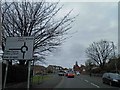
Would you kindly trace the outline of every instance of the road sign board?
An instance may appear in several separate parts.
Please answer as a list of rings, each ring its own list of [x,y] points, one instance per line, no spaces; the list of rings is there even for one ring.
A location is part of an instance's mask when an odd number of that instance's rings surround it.
[[[33,59],[33,49],[34,37],[7,37],[6,41],[5,50],[3,55],[3,59],[8,60],[6,59],[10,59],[15,60],[13,59],[17,60],[19,59],[20,60],[28,60]]]

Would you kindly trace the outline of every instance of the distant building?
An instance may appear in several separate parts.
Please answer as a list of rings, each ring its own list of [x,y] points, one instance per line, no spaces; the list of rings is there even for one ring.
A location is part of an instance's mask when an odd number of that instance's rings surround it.
[[[73,65],[73,70],[76,72],[80,72],[80,66],[79,68],[78,63],[77,60],[74,66]]]
[[[55,73],[59,71],[63,70],[63,67],[54,65],[49,65],[47,68],[47,72],[50,73]]]
[[[33,70],[33,75],[37,74],[41,74],[46,73],[46,67],[38,65],[34,65],[36,66],[32,66]]]
[[[81,65],[80,70],[81,73],[84,74],[86,73],[86,69],[84,65]]]
[[[73,65],[73,69],[76,73],[77,72],[84,74],[86,71],[85,66],[83,65],[79,66],[77,60],[74,66]]]

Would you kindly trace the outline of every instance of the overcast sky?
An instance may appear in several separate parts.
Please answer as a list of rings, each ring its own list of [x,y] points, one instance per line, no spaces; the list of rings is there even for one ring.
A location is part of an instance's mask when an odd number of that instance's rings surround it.
[[[63,4],[64,4],[64,6],[62,10],[58,13],[58,17],[62,17],[63,16],[72,9],[73,9],[73,13],[70,15],[73,16],[79,14],[75,21],[72,25],[73,26],[68,35],[70,36],[72,35],[72,37],[71,38],[66,40],[56,51],[47,57],[46,61],[49,66],[49,64],[54,65],[58,65],[69,68],[72,68],[77,60],[79,65],[84,64],[87,58],[85,52],[86,48],[95,41],[99,41],[102,39],[110,41],[113,41],[117,46],[118,40],[118,3],[116,2],[78,2],[61,2],[60,5]],[[71,34],[72,33],[73,33],[75,34]]]
[[[72,11],[71,16],[72,17],[78,14],[80,15],[78,17],[77,15],[75,22],[73,22],[72,27],[72,28],[69,33],[68,36],[73,36],[65,41],[55,52],[50,54],[46,59],[47,65],[57,65],[69,68],[72,68],[77,60],[79,65],[84,64],[87,58],[85,52],[86,48],[95,41],[100,41],[101,39],[111,41],[113,41],[117,46],[118,42],[118,2],[73,2],[69,2],[66,0],[67,2],[60,2],[59,5],[64,5],[62,9],[58,14],[57,16],[58,18],[62,17],[71,10],[73,9],[73,13]],[[32,1],[34,0],[29,0]]]

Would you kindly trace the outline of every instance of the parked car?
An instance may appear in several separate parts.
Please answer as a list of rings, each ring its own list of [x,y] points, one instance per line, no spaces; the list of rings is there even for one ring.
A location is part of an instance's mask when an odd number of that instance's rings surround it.
[[[102,79],[103,83],[104,83],[108,84],[112,86],[112,85],[119,86],[120,86],[120,74],[114,73],[104,73],[102,77]]]
[[[60,76],[64,76],[65,72],[61,71],[57,74]]]
[[[70,78],[74,78],[75,76],[76,75],[72,72],[68,72],[67,77]]]

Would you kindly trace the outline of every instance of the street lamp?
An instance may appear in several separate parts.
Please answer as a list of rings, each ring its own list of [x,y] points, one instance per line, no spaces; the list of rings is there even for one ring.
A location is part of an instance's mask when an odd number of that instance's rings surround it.
[[[112,59],[115,59],[115,64],[116,74],[118,70],[117,67],[115,55],[115,47],[113,42],[111,42],[112,44],[113,49],[114,53],[114,58]]]

